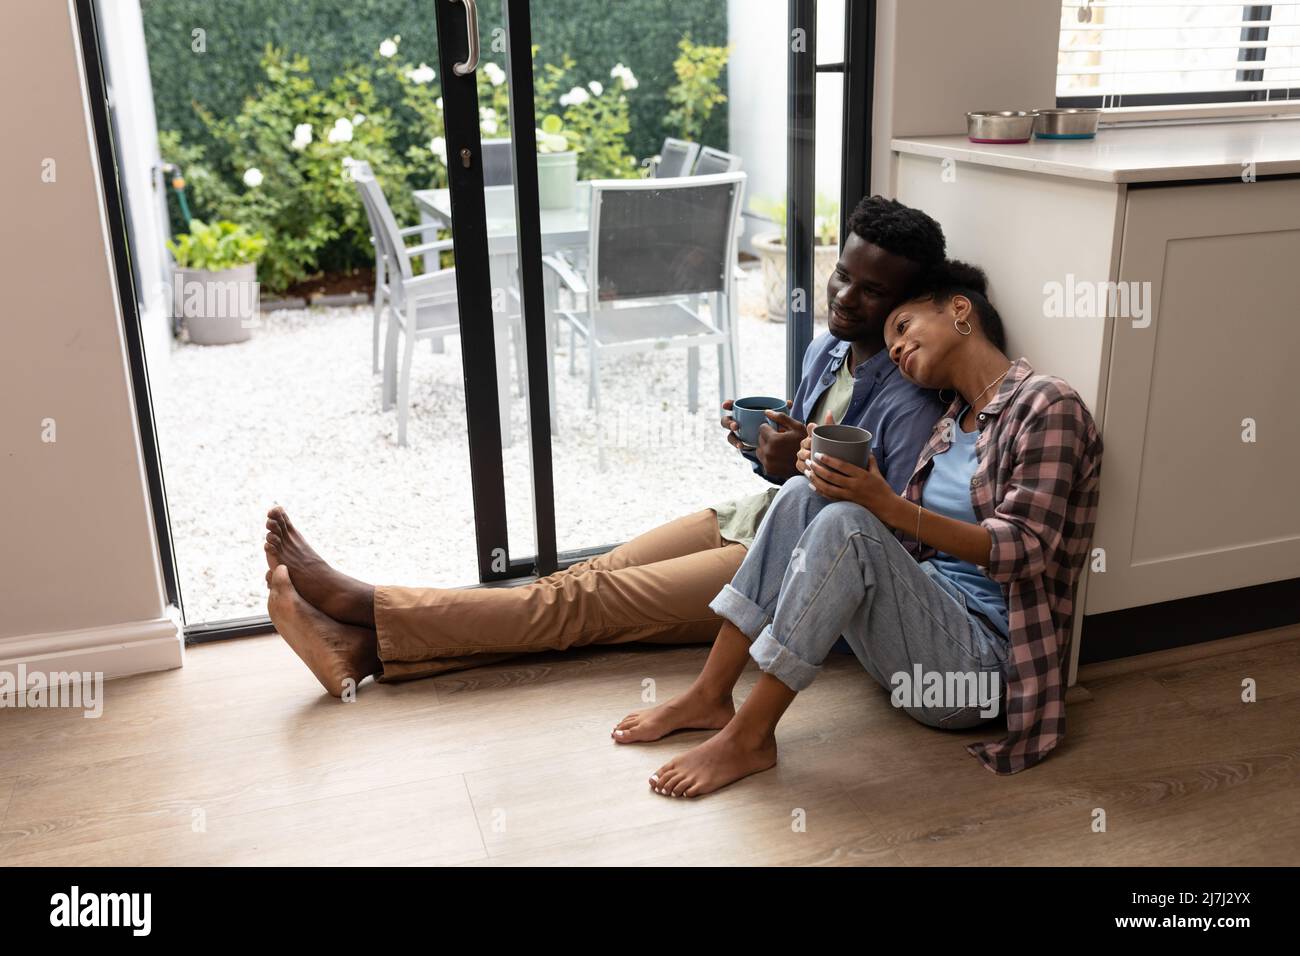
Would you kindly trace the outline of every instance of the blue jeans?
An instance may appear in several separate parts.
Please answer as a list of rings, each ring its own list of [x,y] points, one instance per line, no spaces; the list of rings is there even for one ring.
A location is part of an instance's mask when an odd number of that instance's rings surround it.
[[[892,693],[895,704],[928,726],[956,729],[969,727],[1002,713],[1007,679],[1008,643],[979,614],[969,611],[961,593],[928,562],[918,563],[880,520],[859,504],[830,501],[814,491],[806,480],[796,477],[786,482],[771,505],[739,570],[709,606],[751,639],[750,654],[762,669],[798,693],[810,684],[841,634],[869,674]]]

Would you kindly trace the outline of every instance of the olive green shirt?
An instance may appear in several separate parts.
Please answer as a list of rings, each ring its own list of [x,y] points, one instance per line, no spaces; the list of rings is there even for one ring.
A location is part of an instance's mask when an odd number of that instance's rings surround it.
[[[779,490],[779,486],[774,486],[762,492],[716,506],[712,510],[716,511],[721,537],[726,541],[738,542],[750,548],[767,510]],[[848,408],[853,395],[854,377],[850,367],[850,362],[846,360],[841,364],[834,381],[821,396],[815,406],[810,420],[815,423],[823,422],[828,411],[836,422],[840,421]]]

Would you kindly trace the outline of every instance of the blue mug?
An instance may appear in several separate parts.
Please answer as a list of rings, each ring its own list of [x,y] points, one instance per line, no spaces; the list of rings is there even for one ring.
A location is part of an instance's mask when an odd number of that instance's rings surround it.
[[[733,402],[732,415],[739,424],[738,436],[745,445],[752,449],[758,445],[760,425],[767,423],[779,430],[779,426],[766,417],[766,411],[773,410],[785,413],[789,410],[784,399],[768,396],[755,396],[737,399]]]

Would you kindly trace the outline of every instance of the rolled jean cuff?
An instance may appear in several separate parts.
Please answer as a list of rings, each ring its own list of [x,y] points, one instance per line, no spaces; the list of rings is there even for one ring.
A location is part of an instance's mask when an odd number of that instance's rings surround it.
[[[770,619],[765,610],[730,584],[724,584],[722,589],[709,605],[710,610],[719,616],[729,621],[751,640],[755,639],[768,623]]]
[[[774,637],[770,625],[765,627],[751,645],[749,654],[757,663],[762,671],[776,678],[794,692],[801,692],[811,684],[820,670],[820,665],[814,665],[801,658]]]

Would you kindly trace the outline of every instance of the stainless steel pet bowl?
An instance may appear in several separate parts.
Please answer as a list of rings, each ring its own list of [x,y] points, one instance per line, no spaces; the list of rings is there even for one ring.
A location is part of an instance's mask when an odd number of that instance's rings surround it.
[[[968,131],[968,140],[977,143],[1023,143],[1029,140],[1033,132],[1035,121],[1035,114],[1029,111],[1009,110],[975,111],[967,113]]]
[[[1036,110],[1035,133],[1037,137],[1047,139],[1082,139],[1095,137],[1101,113],[1100,109],[1063,108]]]

